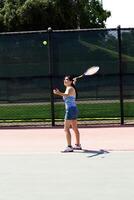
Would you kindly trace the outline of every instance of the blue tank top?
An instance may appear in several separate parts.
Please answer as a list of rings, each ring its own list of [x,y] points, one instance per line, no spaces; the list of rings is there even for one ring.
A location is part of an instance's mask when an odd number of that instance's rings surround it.
[[[65,108],[67,109],[71,107],[76,107],[76,105],[75,98],[76,100],[75,96],[70,96],[66,97],[63,97],[63,99],[65,103]]]

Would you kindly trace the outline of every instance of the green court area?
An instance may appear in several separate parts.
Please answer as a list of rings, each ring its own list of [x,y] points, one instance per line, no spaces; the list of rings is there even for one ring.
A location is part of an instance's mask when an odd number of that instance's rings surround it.
[[[32,103],[28,104],[1,104],[0,107],[0,121],[1,123],[6,122],[51,122],[51,104],[49,103],[38,103],[30,104]],[[82,102],[82,101],[77,103],[79,111],[79,116],[78,121],[90,120],[94,121],[93,120],[97,121],[102,120],[119,120],[120,118],[120,102],[118,101],[90,101]],[[55,121],[63,121],[65,108],[63,103],[55,103],[54,110],[55,117]],[[131,102],[125,102],[124,105],[124,112],[125,119],[133,119],[134,117],[134,101],[129,101]],[[128,113],[126,117],[125,113]]]

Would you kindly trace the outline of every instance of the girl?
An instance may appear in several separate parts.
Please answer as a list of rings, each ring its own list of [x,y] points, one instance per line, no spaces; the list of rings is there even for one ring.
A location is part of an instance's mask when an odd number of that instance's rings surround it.
[[[65,113],[64,126],[64,130],[66,134],[67,146],[63,152],[73,152],[73,150],[80,150],[82,149],[80,143],[80,134],[77,125],[77,119],[78,111],[75,100],[77,97],[77,91],[74,84],[75,84],[76,80],[77,79],[72,79],[74,78],[70,76],[66,76],[64,79],[64,85],[66,88],[65,92],[63,93],[56,89],[53,90],[54,94],[61,96],[62,96],[65,103]],[[71,141],[71,137],[70,128],[71,126],[75,134],[75,138],[76,142],[74,147],[72,147]]]

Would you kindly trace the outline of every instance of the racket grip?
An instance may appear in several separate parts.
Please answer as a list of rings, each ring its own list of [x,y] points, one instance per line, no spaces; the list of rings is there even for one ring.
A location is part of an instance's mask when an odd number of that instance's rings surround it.
[[[84,75],[80,75],[80,76],[74,78],[77,79],[82,78]]]

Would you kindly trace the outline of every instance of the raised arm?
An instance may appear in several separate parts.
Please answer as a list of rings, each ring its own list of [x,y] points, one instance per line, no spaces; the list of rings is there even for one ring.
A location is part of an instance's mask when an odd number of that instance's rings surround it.
[[[71,92],[72,92],[72,88],[70,87],[68,87],[64,93],[59,91],[59,89],[55,89],[54,88],[53,93],[60,96],[64,96],[65,97],[70,96]]]

